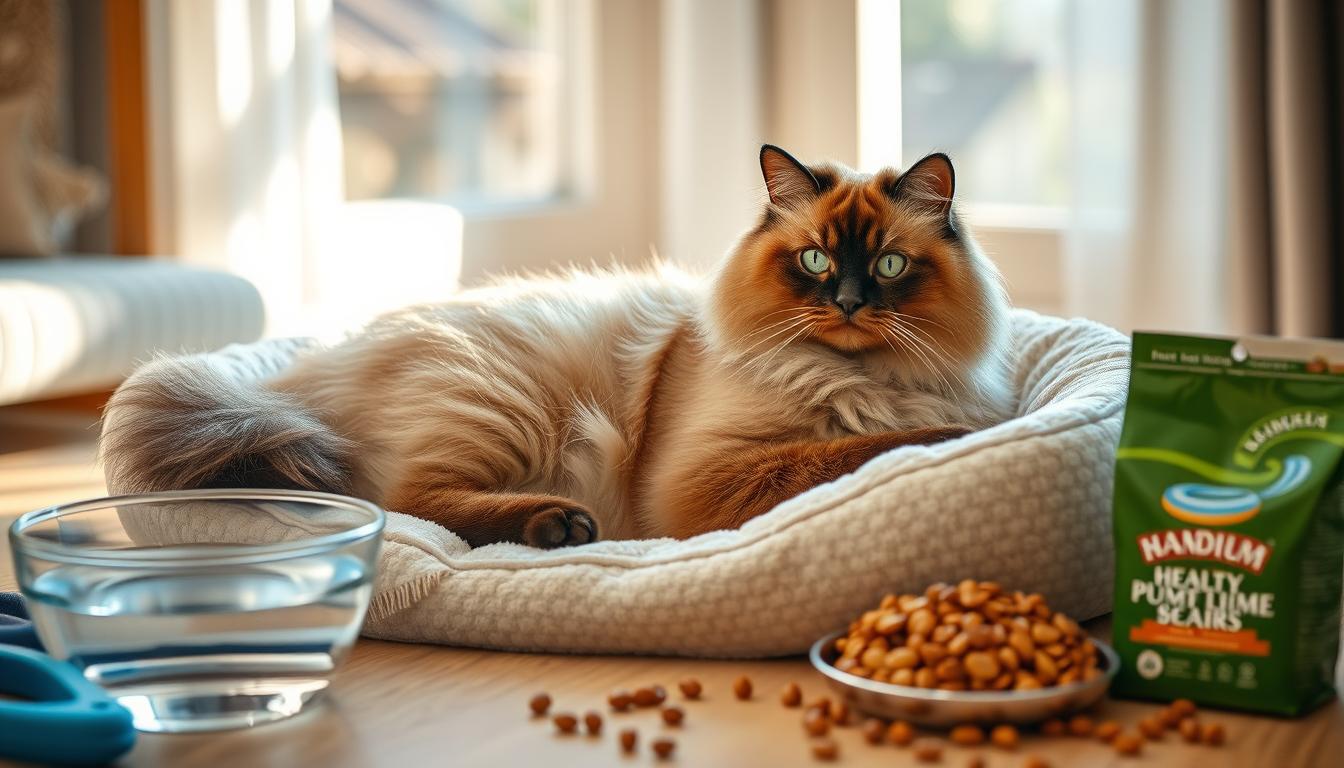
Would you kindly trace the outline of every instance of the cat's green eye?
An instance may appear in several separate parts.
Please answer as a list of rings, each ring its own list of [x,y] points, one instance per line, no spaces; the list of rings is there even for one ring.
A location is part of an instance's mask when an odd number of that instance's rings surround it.
[[[813,274],[820,274],[826,272],[830,265],[830,260],[823,252],[818,249],[813,248],[804,250],[801,254],[800,259],[803,266],[807,271]]]
[[[885,278],[893,278],[897,276],[904,270],[906,263],[906,258],[900,254],[894,253],[888,253],[879,257],[876,263],[876,271],[879,276]]]

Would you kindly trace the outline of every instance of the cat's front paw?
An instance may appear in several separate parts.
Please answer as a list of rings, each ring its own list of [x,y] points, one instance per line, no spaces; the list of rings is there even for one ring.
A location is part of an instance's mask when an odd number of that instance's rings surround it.
[[[586,510],[576,506],[551,506],[534,513],[528,520],[524,528],[524,542],[531,546],[548,549],[564,546],[574,546],[597,540],[598,530],[596,522]]]

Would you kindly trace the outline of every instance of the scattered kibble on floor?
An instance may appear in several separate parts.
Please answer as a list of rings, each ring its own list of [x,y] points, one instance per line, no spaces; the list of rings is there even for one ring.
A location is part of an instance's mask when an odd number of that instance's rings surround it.
[[[736,697],[740,700],[747,700],[751,698],[753,686],[751,680],[746,676],[740,676],[733,682],[733,690]]]
[[[915,742],[913,749],[916,759],[922,762],[937,762],[941,760],[943,750],[942,745],[937,739],[925,738]]]
[[[954,743],[963,746],[975,746],[983,743],[985,739],[985,735],[982,729],[975,725],[968,724],[956,726],[950,730],[949,737]]]
[[[619,690],[611,693],[608,697],[608,702],[611,708],[616,711],[625,711],[630,709],[634,702],[633,694],[628,691],[623,690]]]
[[[816,737],[824,736],[829,732],[830,726],[830,721],[820,709],[814,708],[809,708],[804,712],[803,721],[803,726],[809,735]]]
[[[871,718],[864,721],[861,732],[865,740],[870,744],[877,745],[882,743],[885,737],[887,728],[881,719]]]
[[[574,733],[577,727],[578,721],[577,717],[572,714],[566,713],[560,713],[553,716],[553,722],[559,731],[566,734]]]
[[[908,722],[902,721],[895,721],[889,727],[887,733],[887,740],[898,746],[907,746],[911,744],[916,736],[913,728]]]
[[[654,740],[651,744],[653,750],[659,758],[665,760],[671,757],[675,749],[676,742],[669,738],[663,737]]]
[[[1098,740],[1107,743],[1111,743],[1122,730],[1121,724],[1113,720],[1107,720],[1097,725],[1095,729],[1094,734]]]
[[[551,704],[551,700],[550,696],[544,693],[539,693],[530,699],[529,706],[534,715],[539,716],[544,716],[547,712]]]
[[[1076,715],[1068,721],[1068,730],[1072,735],[1080,737],[1091,737],[1094,732],[1094,724],[1091,718],[1085,715]]]
[[[1116,752],[1121,755],[1130,756],[1135,756],[1139,754],[1142,748],[1143,740],[1139,735],[1128,732],[1121,732],[1114,737],[1112,744]]]
[[[1144,740],[1159,740],[1167,729],[1175,729],[1187,743],[1220,746],[1227,740],[1226,728],[1220,723],[1201,723],[1195,703],[1182,698],[1138,720],[1132,731],[1118,720],[1106,720],[1096,723],[1088,714],[1077,714],[1066,720],[1054,718],[1039,723],[1039,733],[1046,737],[1074,736],[1092,738],[1110,745],[1116,755],[1131,757],[1142,754]],[[849,723],[852,716],[847,702],[820,695],[803,708],[802,722],[813,758],[827,762],[839,759],[840,745],[829,736],[832,727]],[[914,757],[922,763],[938,763],[944,759],[944,743],[940,737],[921,737],[910,723],[866,716],[861,722],[862,739],[876,747],[888,742],[899,747],[911,746]],[[631,692],[623,689],[611,692],[606,699],[613,711],[624,712],[634,707],[658,709],[665,726],[680,727],[687,716],[682,706],[664,705],[667,695],[662,685],[650,685]],[[975,747],[987,742],[1000,749],[1015,750],[1021,739],[1017,727],[1004,723],[989,728],[965,722],[942,734],[952,743],[962,747]],[[569,712],[554,713],[550,718],[559,734],[575,734],[581,722],[591,737],[601,737],[604,724],[602,713],[590,709],[580,718]],[[543,717],[552,710],[552,696],[543,692],[533,695],[527,703],[534,717]],[[792,681],[781,690],[781,702],[787,707],[799,707],[805,698],[801,687]],[[677,746],[673,739],[660,736],[649,744],[659,760],[670,760]],[[622,728],[618,734],[619,747],[628,755],[638,750],[638,734],[635,728]],[[740,675],[730,685],[737,700],[750,701],[753,687],[750,678]],[[703,689],[699,681],[688,677],[677,685],[687,700],[699,699]],[[1049,768],[1049,764],[1039,755],[1025,755],[1021,768]],[[966,757],[969,768],[984,768],[987,758],[977,752]]]
[[[839,754],[839,748],[837,743],[833,739],[825,738],[815,741],[812,745],[812,753],[818,760],[825,761],[832,761],[836,760]]]
[[[685,698],[693,700],[698,699],[702,693],[703,689],[701,684],[696,678],[689,678],[679,682],[679,688]]]
[[[993,728],[990,734],[990,741],[996,746],[1002,749],[1009,750],[1015,749],[1019,742],[1019,732],[1014,726],[1007,724],[1002,724]]]
[[[600,735],[603,724],[603,720],[600,714],[595,711],[589,711],[584,716],[584,724],[589,734],[595,736]]]

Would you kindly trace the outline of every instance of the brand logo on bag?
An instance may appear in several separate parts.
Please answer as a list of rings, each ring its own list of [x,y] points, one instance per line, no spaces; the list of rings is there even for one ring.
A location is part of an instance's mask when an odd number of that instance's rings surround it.
[[[1295,410],[1277,413],[1259,420],[1244,433],[1238,443],[1239,454],[1235,457],[1237,462],[1245,467],[1254,465],[1259,454],[1268,446],[1294,433],[1313,432],[1328,432],[1330,425],[1330,413],[1319,410]]]
[[[1231,531],[1217,531],[1199,528],[1162,530],[1141,534],[1137,539],[1139,550],[1144,563],[1150,565],[1173,559],[1214,561],[1247,570],[1255,574],[1260,574],[1272,553],[1272,548],[1256,538]]]

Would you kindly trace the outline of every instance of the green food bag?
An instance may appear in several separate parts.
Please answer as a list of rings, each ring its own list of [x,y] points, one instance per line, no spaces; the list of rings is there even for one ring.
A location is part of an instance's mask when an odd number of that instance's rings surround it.
[[[1135,333],[1126,418],[1117,457],[1113,510],[1116,565],[1114,644],[1123,662],[1112,690],[1116,695],[1161,700],[1185,697],[1203,704],[1287,715],[1299,714],[1332,697],[1340,633],[1341,579],[1344,568],[1344,343],[1256,337],[1237,339]]]

